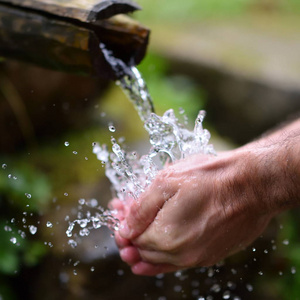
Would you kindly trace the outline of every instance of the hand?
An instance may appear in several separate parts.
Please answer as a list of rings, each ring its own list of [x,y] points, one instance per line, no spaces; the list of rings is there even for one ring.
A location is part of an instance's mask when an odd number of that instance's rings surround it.
[[[279,149],[287,149],[279,143],[274,146],[259,143],[225,153],[217,157],[205,157],[201,155],[196,155],[176,163],[159,172],[155,180],[137,201],[132,200],[126,204],[116,199],[113,205],[119,212],[119,216],[122,223],[120,231],[116,235],[116,240],[120,250],[121,258],[132,266],[132,271],[137,274],[152,275],[197,266],[207,266],[215,264],[227,256],[246,247],[260,235],[267,225],[272,217],[281,211],[286,205],[286,201],[291,195],[291,190],[295,189],[287,172],[287,163],[285,153]]]

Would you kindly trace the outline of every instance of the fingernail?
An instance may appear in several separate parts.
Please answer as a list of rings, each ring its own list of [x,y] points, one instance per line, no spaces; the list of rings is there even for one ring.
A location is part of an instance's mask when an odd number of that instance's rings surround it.
[[[120,231],[119,229],[120,235],[124,238],[128,238],[130,235],[131,231],[126,221],[123,221],[120,226]]]

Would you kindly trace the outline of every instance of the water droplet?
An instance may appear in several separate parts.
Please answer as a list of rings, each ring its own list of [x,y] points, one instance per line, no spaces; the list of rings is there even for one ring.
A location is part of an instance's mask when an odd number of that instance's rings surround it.
[[[250,284],[246,284],[246,287],[249,292],[252,292],[253,290],[253,286]]]
[[[73,270],[73,273],[76,277],[78,273],[77,274],[77,270]]]
[[[9,179],[12,178],[12,174],[8,174],[8,177]]]
[[[177,292],[181,292],[182,290],[182,286],[178,285],[175,285],[174,287],[174,291]]]
[[[90,232],[89,229],[85,228],[81,230],[80,229],[79,234],[81,236],[88,236]]]
[[[7,164],[3,163],[2,165],[2,169],[6,169],[7,168]]]
[[[60,272],[59,277],[60,282],[65,283],[67,283],[69,280],[69,275],[65,272]]]
[[[10,240],[10,243],[11,241],[14,245],[15,244],[17,243],[17,239],[14,237],[13,236]]]
[[[76,155],[79,153],[76,151],[71,152]]]
[[[255,252],[256,252],[256,248],[252,248],[252,251]]]
[[[25,193],[25,196],[29,199],[32,197],[31,194],[27,193]]]
[[[214,275],[214,269],[213,268],[209,268],[207,274],[208,277],[213,277]]]
[[[65,141],[64,144],[67,148],[69,146],[69,142],[67,141]]]
[[[289,245],[289,241],[290,240],[287,239],[283,240],[282,244],[283,243],[285,245]]]
[[[93,198],[94,199],[90,199],[88,202],[88,204],[90,207],[94,207],[94,208],[98,206],[98,201],[97,200]]]
[[[75,266],[79,265],[80,261],[77,261],[72,265]]]
[[[47,221],[46,225],[48,228],[52,228],[53,226],[53,224],[49,221]]]
[[[113,125],[109,125],[109,127],[108,127],[110,132],[115,132],[116,130],[116,129]]]
[[[33,225],[30,225],[29,228],[30,233],[33,235],[37,232],[37,227]]]
[[[232,290],[234,290],[236,288],[236,284],[234,282],[230,281],[227,282],[227,287],[231,289]]]
[[[124,274],[124,270],[120,269],[119,270],[118,268],[117,273],[119,276],[123,276]]]
[[[16,180],[17,180],[17,176],[13,176],[13,179]]]
[[[6,225],[5,227],[4,225],[4,230],[8,232],[11,232],[12,230],[12,228],[11,227]]]
[[[176,271],[174,274],[175,277],[179,278],[182,274],[182,272],[180,271]]]
[[[78,200],[78,201],[80,205],[84,205],[85,203],[85,199],[82,198]]]
[[[67,191],[66,193],[65,191],[64,196],[66,196],[67,198],[68,194]]]
[[[266,248],[264,251],[265,254],[268,254],[268,250]]]
[[[291,273],[294,274],[296,273],[296,267],[291,267]]]
[[[223,299],[230,299],[231,294],[230,291],[225,291],[223,294]]]
[[[280,271],[278,272],[279,276],[282,276],[284,274],[282,273],[284,272]]]
[[[91,272],[94,272],[95,271],[95,267],[93,265],[90,269]]]
[[[221,286],[218,284],[214,284],[211,288],[210,290],[216,293],[217,293],[221,291]]]
[[[68,240],[68,246],[69,244],[72,248],[76,248],[77,246],[77,242],[75,240],[71,239]]]
[[[264,274],[262,273],[264,272],[260,271],[257,273],[261,276]]]

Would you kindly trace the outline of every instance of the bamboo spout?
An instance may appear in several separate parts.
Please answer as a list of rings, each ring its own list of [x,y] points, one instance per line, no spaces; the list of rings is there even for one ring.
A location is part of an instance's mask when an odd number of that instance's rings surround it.
[[[137,64],[144,58],[148,42],[149,30],[126,16],[118,13],[128,13],[140,8],[129,1],[115,0],[72,0],[0,0],[0,55],[9,58],[18,59],[36,64],[43,67],[70,72],[96,76],[111,79],[117,79],[122,76],[122,72],[116,74],[110,62],[106,60],[102,50],[99,45],[104,44],[107,49],[112,52],[115,57],[122,60],[129,67]]]

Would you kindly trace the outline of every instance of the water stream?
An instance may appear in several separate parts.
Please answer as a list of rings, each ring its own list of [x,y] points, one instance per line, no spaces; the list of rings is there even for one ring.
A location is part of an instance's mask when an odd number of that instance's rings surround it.
[[[117,83],[127,95],[135,107],[149,135],[149,152],[143,155],[139,155],[136,151],[130,152],[126,152],[112,135],[111,146],[112,151],[109,151],[107,145],[98,143],[93,143],[93,152],[101,163],[105,166],[105,173],[112,185],[113,196],[125,201],[127,197],[137,199],[140,195],[151,183],[157,174],[158,170],[162,168],[165,162],[170,162],[170,163],[196,153],[211,154],[216,154],[213,146],[209,143],[210,139],[210,135],[209,131],[203,128],[203,122],[205,115],[205,111],[200,111],[195,121],[195,127],[191,130],[187,129],[179,120],[172,109],[167,110],[161,117],[154,113],[153,103],[144,80],[138,70],[133,66],[128,73],[120,80]],[[113,230],[118,230],[119,222],[111,211],[97,206],[93,206],[97,210],[93,215],[89,209],[84,213],[80,212],[78,219],[69,222],[67,233],[70,245],[76,246],[76,241],[71,238],[76,224],[80,226],[79,235],[82,236],[88,235],[91,229],[96,229],[102,226],[106,226]],[[81,202],[89,208],[88,202],[83,199]]]

